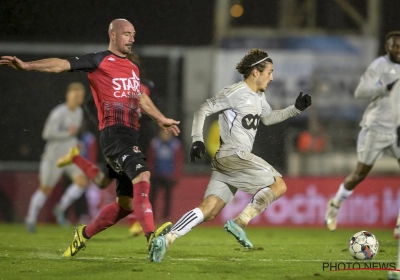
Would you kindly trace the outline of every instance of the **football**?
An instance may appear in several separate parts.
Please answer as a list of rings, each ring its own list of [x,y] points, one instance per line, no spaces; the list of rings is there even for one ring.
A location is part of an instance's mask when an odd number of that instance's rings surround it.
[[[365,231],[361,231],[356,233],[350,238],[349,243],[349,252],[351,256],[355,259],[360,260],[370,260],[374,258],[377,254],[379,249],[379,243],[375,236],[371,232]]]

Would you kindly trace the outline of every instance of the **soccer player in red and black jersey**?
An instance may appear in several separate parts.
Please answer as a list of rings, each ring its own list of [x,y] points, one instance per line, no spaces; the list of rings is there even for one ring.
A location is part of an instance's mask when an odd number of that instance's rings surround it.
[[[64,155],[57,160],[57,167],[62,167],[74,164],[77,166],[101,189],[107,188],[114,180],[115,176],[113,170],[108,165],[108,172],[104,168],[98,167],[94,161],[90,161],[81,155],[78,147],[73,147]],[[85,102],[84,108],[91,121],[97,125],[99,124],[97,117],[98,113],[95,102],[92,95]],[[140,235],[144,232],[134,212],[127,216],[130,227],[128,232],[135,237]],[[142,119],[143,115],[140,113],[141,117],[140,121],[141,125],[140,136],[140,150],[146,150],[143,144],[150,141],[152,137],[148,137],[151,132],[147,127],[143,130],[143,124],[147,124],[152,119],[148,118]],[[140,90],[141,94],[145,94],[151,96],[154,86],[153,82],[143,77],[143,69],[140,81]],[[131,51],[126,57],[136,63],[141,67],[140,57],[135,53]],[[154,194],[154,184],[153,189],[151,193]],[[151,199],[151,194],[150,196],[150,201],[155,201]],[[63,218],[64,212],[62,214],[61,220]],[[139,99],[134,101],[139,102]],[[151,165],[148,164],[151,170]]]
[[[98,233],[114,224],[134,211],[142,226],[149,243],[154,236],[166,233],[170,228],[172,223],[166,223],[155,231],[152,209],[148,196],[150,187],[150,173],[144,156],[138,148],[139,132],[139,109],[151,117],[162,128],[176,135],[179,135],[178,121],[167,118],[159,111],[148,96],[140,93],[140,74],[138,65],[126,57],[131,50],[136,32],[134,26],[128,21],[124,19],[116,19],[110,23],[108,32],[110,41],[108,50],[67,59],[52,58],[28,62],[24,62],[14,56],[1,56],[0,65],[10,66],[18,70],[46,72],[83,71],[88,72],[88,78],[98,112],[101,148],[109,164],[115,172],[117,183],[117,197],[116,202],[107,205],[101,212],[97,218],[88,225],[79,226],[75,231],[74,240],[62,256],[69,257],[76,255],[80,249],[85,248],[86,241]]]

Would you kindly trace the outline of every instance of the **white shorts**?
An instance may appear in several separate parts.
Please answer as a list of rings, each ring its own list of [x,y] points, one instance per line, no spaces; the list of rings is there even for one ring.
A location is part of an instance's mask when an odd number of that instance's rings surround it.
[[[389,155],[397,159],[400,159],[400,149],[397,145],[396,141],[398,137],[393,133],[385,133],[373,131],[363,127],[358,136],[357,147],[358,161],[366,165],[372,166],[383,154],[385,152]]]
[[[282,175],[278,172],[269,164],[261,158],[251,153],[239,151],[234,155],[212,160],[212,174],[204,196],[215,195],[221,198],[226,203],[230,202],[238,189],[250,194],[256,193],[260,189],[272,185],[275,181],[275,177],[282,177]]]
[[[63,174],[67,174],[71,180],[76,176],[85,174],[74,164],[72,164],[59,168],[56,165],[56,161],[46,159],[42,159],[40,163],[39,174],[39,178],[41,186],[54,187],[60,178]]]

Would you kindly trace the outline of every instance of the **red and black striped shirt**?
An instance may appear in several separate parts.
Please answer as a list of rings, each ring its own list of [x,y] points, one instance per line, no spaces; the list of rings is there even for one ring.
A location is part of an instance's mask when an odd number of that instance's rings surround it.
[[[140,78],[140,71],[138,65],[134,62],[125,57],[118,56],[109,51],[88,54],[78,57],[73,57],[68,59],[71,66],[71,72],[80,71],[88,72],[88,77],[91,89],[98,113],[99,127],[99,131],[111,125],[120,124],[138,130],[140,126],[139,121],[140,116],[139,101],[141,91]]]

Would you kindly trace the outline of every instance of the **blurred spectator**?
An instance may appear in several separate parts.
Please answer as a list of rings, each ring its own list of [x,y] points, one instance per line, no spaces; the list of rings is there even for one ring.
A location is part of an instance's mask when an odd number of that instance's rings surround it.
[[[182,173],[183,158],[182,145],[180,140],[171,133],[167,133],[163,130],[160,130],[158,136],[153,138],[147,151],[147,161],[152,177],[151,176],[152,187],[150,193],[150,200],[152,204],[154,213],[157,213],[156,206],[156,199],[162,189],[164,190],[165,198],[161,201],[164,201],[164,210],[158,212],[162,213],[162,219],[165,220],[169,219],[171,207],[170,208],[172,190],[180,178]]]
[[[327,138],[325,134],[323,126],[319,123],[313,123],[310,128],[310,130],[301,131],[297,139],[297,150],[301,153],[307,154],[308,153],[321,153],[326,151],[328,145]]]

